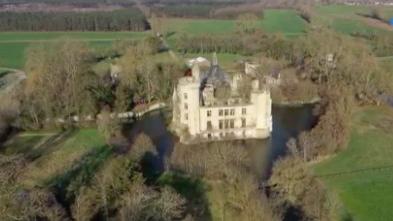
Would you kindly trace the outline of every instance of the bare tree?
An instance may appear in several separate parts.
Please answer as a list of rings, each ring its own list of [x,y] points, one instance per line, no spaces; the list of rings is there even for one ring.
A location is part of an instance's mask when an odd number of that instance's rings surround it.
[[[239,33],[251,33],[255,32],[258,27],[258,17],[255,15],[251,13],[247,13],[245,14],[241,14],[237,19],[236,24],[236,28]]]
[[[24,116],[29,119],[42,123],[47,119],[61,118],[93,112],[95,108],[93,99],[88,89],[94,82],[95,76],[89,72],[90,54],[87,45],[84,43],[71,40],[60,40],[48,45],[40,44],[36,45],[28,50],[27,55],[26,70],[28,77],[26,82],[25,97],[23,104]]]

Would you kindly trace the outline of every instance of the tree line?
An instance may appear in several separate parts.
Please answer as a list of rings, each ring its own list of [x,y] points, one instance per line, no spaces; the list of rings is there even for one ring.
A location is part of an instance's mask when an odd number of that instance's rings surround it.
[[[198,191],[196,197],[191,198],[191,202],[194,207],[192,214],[196,221],[202,216],[206,220],[251,221],[275,221],[282,220],[282,215],[272,210],[271,205],[263,191],[259,188],[261,179],[256,160],[260,143],[256,142],[216,142],[216,143],[185,145],[180,144],[176,145],[169,161],[173,173],[199,180],[204,184],[203,187],[207,188],[212,196],[208,201],[204,195],[205,191]],[[189,192],[193,193],[195,190],[190,186]],[[209,211],[214,211],[214,214],[210,214]]]
[[[118,10],[107,12],[102,11],[92,12],[0,12],[0,31],[144,31],[149,29],[149,25],[144,15],[138,10],[134,8],[129,8],[131,9]]]
[[[233,19],[244,13],[252,13],[258,16],[262,16],[263,12],[263,9],[261,5],[250,5],[244,4],[237,2],[218,2],[196,3],[184,4],[184,2],[180,3],[174,4],[166,4],[150,5],[150,12],[158,16],[174,17],[187,18],[204,18],[227,19]]]
[[[122,70],[115,77],[109,68],[98,73],[91,68],[98,61],[86,43],[69,40],[61,40],[49,43],[36,44],[27,50],[27,60],[25,70],[29,74],[24,86],[19,92],[16,99],[21,101],[21,124],[29,128],[38,128],[49,125],[46,119],[68,119],[72,116],[94,117],[103,110],[108,110],[118,112],[130,111],[136,104],[147,103],[158,100],[162,101],[170,98],[177,77],[183,73],[184,65],[169,59],[158,60],[154,59],[160,47],[160,40],[155,37],[149,37],[137,43],[133,42],[130,44],[124,43],[120,53],[122,57],[111,63]]]
[[[318,86],[318,93],[322,100],[315,107],[319,117],[315,126],[309,131],[302,132],[299,136],[289,140],[287,144],[289,150],[289,154],[276,162],[267,186],[273,206],[276,210],[293,211],[303,220],[336,220],[344,218],[350,220],[352,219],[351,215],[347,212],[335,194],[328,191],[327,187],[315,176],[309,163],[322,158],[339,152],[346,148],[350,139],[351,130],[352,112],[357,105],[372,104],[378,103],[378,95],[382,93],[393,94],[391,71],[381,67],[371,49],[361,41],[355,41],[351,38],[328,30],[319,30],[308,33],[305,37],[298,39],[292,49],[291,58],[287,64],[296,67],[296,75],[301,79],[309,81]]]
[[[178,193],[169,185],[147,184],[142,168],[145,157],[157,155],[156,148],[148,136],[142,133],[136,137],[132,146],[126,153],[118,154],[114,147],[105,147],[104,149],[92,151],[79,161],[74,162],[71,170],[73,174],[60,174],[60,179],[55,179],[51,183],[41,186],[29,186],[21,184],[22,175],[27,166],[32,164],[26,155],[20,154],[9,156],[0,154],[0,197],[0,219],[5,221],[16,220],[38,220],[61,221],[74,220],[78,221],[95,220],[105,220],[136,221],[142,220],[163,221],[181,220],[186,214],[185,208],[186,199]]]

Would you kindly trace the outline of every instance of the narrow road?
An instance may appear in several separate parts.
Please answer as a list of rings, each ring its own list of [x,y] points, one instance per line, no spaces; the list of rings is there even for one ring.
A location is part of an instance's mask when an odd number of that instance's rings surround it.
[[[2,68],[1,66],[0,70],[4,70],[9,72],[11,73],[6,74],[4,77],[0,78],[0,93],[0,97],[6,95],[12,91],[19,83],[25,79],[26,79],[26,74],[24,71],[10,68]],[[4,85],[1,84],[2,83],[4,83]]]
[[[0,40],[0,44],[19,43],[38,43],[53,42],[60,41],[57,39],[25,39],[21,40]],[[109,42],[114,41],[120,39],[127,39],[126,37],[122,37],[118,38],[115,37],[111,38],[70,38],[66,40],[72,41],[76,41],[93,42]],[[143,33],[142,31],[141,33]]]

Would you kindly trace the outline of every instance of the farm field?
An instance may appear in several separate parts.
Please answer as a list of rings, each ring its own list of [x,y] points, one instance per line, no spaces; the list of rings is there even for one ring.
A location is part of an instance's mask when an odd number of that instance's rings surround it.
[[[305,32],[307,27],[307,23],[293,10],[275,10],[266,10],[264,13],[264,19],[261,20],[260,24],[263,30],[267,32],[281,33],[288,36],[293,35],[297,35],[301,34]]]
[[[391,160],[393,157],[393,112],[392,108],[384,107],[366,107],[356,111],[353,121],[353,129],[350,141],[347,149],[341,152],[336,156],[328,160],[318,164],[315,168],[316,174],[322,177],[329,189],[337,193],[347,210],[354,220],[365,221],[376,221],[389,220],[393,215],[391,208],[393,201],[393,165]]]
[[[318,25],[328,26],[339,32],[347,34],[359,33],[360,34],[367,34],[374,33],[376,34],[389,32],[393,30],[387,23],[374,19],[365,17],[365,15],[370,15],[374,9],[378,11],[381,15],[382,19],[386,21],[393,17],[393,7],[382,6],[375,8],[367,6],[359,6],[337,5],[331,5],[327,6],[317,6],[315,9],[315,14],[313,17],[313,22]]]
[[[360,14],[370,14],[372,10],[370,7],[362,6],[328,5],[330,6],[316,6],[311,24],[308,23],[300,17],[296,11],[285,9],[265,9],[263,18],[258,21],[258,25],[264,31],[270,33],[280,33],[286,36],[296,36],[304,33],[309,27],[316,26],[328,26],[339,32],[347,34],[359,33],[359,34],[382,33],[393,33],[393,29],[387,24],[380,21],[363,16]],[[83,40],[89,42],[93,48],[105,48],[111,45],[112,42],[119,39],[141,39],[150,32],[4,32],[0,34],[0,67],[18,68],[23,69],[25,58],[25,49],[34,43],[52,41],[62,37]],[[168,41],[172,46],[176,37],[183,33],[194,35],[198,35],[209,34],[214,35],[231,34],[235,32],[236,28],[236,20],[203,19],[169,18],[165,20],[164,28],[171,34]],[[380,7],[378,9],[383,19],[387,20],[393,16],[393,7]]]
[[[0,66],[5,67],[11,68],[22,69],[24,65],[25,57],[25,50],[32,44],[52,41],[62,37],[67,38],[81,40],[88,42],[94,48],[99,48],[106,47],[110,46],[113,41],[121,39],[136,39],[143,38],[148,33],[142,32],[2,32],[0,35]]]
[[[203,19],[194,19],[172,18],[168,18],[167,21],[167,27],[169,32],[179,33],[196,34],[194,35],[203,34],[220,34],[231,33],[235,32],[236,28],[236,20]],[[306,27],[306,23],[295,11],[291,10],[283,10],[269,9],[264,12],[264,18],[258,21],[258,25],[263,31],[270,32],[281,33],[285,35],[296,35],[301,34],[305,31]]]

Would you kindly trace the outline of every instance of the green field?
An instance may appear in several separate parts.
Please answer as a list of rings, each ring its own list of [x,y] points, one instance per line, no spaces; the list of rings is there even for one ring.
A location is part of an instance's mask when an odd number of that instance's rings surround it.
[[[167,20],[168,25],[167,26],[169,32],[195,34],[195,35],[204,34],[219,34],[234,33],[236,29],[236,20],[203,19],[191,19],[175,18],[171,18]],[[258,26],[264,31],[269,32],[282,33],[285,35],[296,35],[300,34],[304,32],[306,28],[306,23],[295,11],[291,10],[285,10],[269,9],[264,12],[264,18],[258,21]]]
[[[81,40],[89,42],[93,48],[109,47],[113,41],[120,39],[137,39],[145,37],[148,32],[4,32],[0,34],[0,66],[14,68],[23,68],[25,60],[25,49],[35,43],[52,41],[62,37]],[[183,32],[191,34],[223,34],[234,33],[236,27],[234,20],[183,19],[177,18],[171,18],[167,20],[168,31],[173,32],[176,34]],[[267,10],[264,15],[264,19],[260,20],[258,25],[266,32],[279,32],[285,35],[297,35],[303,33],[306,28],[306,23],[292,10]]]
[[[107,153],[109,149],[105,144],[103,136],[98,133],[96,129],[83,129],[79,130],[58,132],[24,132],[19,134],[6,143],[1,152],[8,155],[15,154],[24,154],[27,158],[33,160],[24,168],[21,183],[26,186],[44,186],[59,179],[70,170],[81,163],[86,163],[87,156],[93,157],[100,161],[102,156],[101,153]]]
[[[53,41],[59,38],[67,38],[81,40],[88,42],[92,47],[96,48],[109,47],[113,41],[121,39],[138,39],[143,37],[148,34],[144,32],[2,32],[0,35],[0,66],[19,69],[23,68],[25,60],[25,49],[31,45],[35,43],[44,42],[48,42]]]
[[[281,33],[285,35],[295,35],[302,34],[306,30],[307,24],[295,11],[291,10],[275,10],[266,10],[264,13],[264,18],[261,22],[261,26],[264,31],[268,32]]]
[[[393,17],[393,7],[385,6],[360,6],[340,5],[319,5],[321,6],[317,6],[316,11],[319,15],[342,16],[356,16],[360,13],[365,14],[369,14],[373,9],[377,9],[381,14],[383,18],[383,19],[387,20]]]
[[[374,7],[366,6],[359,6],[337,5],[330,5],[328,6],[317,6],[315,9],[314,15],[312,19],[313,23],[317,25],[327,26],[332,28],[335,30],[346,34],[359,33],[363,34],[376,33],[376,34],[390,32],[389,25],[385,24],[384,22],[369,18],[367,18],[363,15],[370,15]],[[393,15],[393,7],[385,6],[381,6],[376,8],[380,13],[384,20],[389,20]]]
[[[316,173],[325,181],[330,189],[338,194],[347,210],[354,220],[365,221],[379,221],[390,220],[393,215],[393,211],[390,206],[393,205],[393,109],[388,107],[366,107],[356,111],[354,118],[352,135],[347,149],[341,152],[337,156],[318,164],[315,168]]]
[[[264,31],[270,33],[281,33],[286,36],[295,36],[303,33],[310,27],[317,26],[328,26],[335,30],[346,34],[359,33],[367,34],[372,33],[392,33],[388,25],[382,22],[372,21],[359,14],[371,14],[372,8],[368,6],[358,6],[330,5],[328,6],[316,6],[312,19],[312,23],[309,24],[302,19],[296,11],[283,9],[265,9],[263,18],[258,21],[258,26]],[[120,39],[138,39],[146,36],[149,32],[33,32],[4,32],[0,34],[0,66],[14,68],[23,68],[25,60],[25,49],[30,45],[39,42],[48,42],[63,37],[83,40],[89,42],[93,48],[104,48],[110,46],[113,41]],[[165,20],[164,28],[173,35],[168,41],[172,44],[175,37],[182,33],[197,35],[209,34],[214,35],[233,34],[236,29],[236,20],[169,18]],[[384,6],[378,8],[383,18],[387,20],[393,16],[393,7]]]

